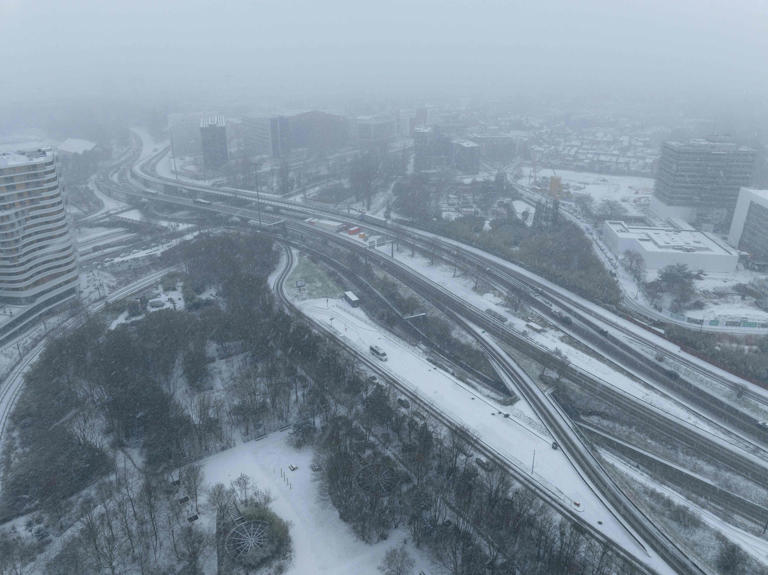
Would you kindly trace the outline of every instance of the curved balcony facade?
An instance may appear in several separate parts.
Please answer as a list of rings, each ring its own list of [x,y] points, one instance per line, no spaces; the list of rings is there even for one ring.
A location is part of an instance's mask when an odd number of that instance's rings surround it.
[[[37,150],[25,152],[0,153],[0,301],[7,304],[24,305],[39,303],[45,300],[76,294],[78,283],[77,259],[73,239],[59,186],[53,153],[49,150]]]

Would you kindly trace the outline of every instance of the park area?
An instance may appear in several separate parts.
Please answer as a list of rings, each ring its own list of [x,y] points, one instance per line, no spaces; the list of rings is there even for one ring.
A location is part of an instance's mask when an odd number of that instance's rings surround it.
[[[289,442],[289,432],[272,433],[260,440],[250,441],[207,458],[202,463],[206,487],[219,483],[228,485],[242,474],[249,476],[254,486],[272,495],[270,509],[289,524],[293,548],[293,559],[284,575],[326,574],[331,575],[381,575],[378,567],[387,551],[402,544],[409,535],[406,529],[394,530],[386,540],[370,545],[357,538],[351,528],[338,517],[338,513],[321,489],[320,473],[312,471],[314,455],[312,448],[295,449]],[[436,572],[426,555],[408,543],[408,552],[415,562],[414,574]]]

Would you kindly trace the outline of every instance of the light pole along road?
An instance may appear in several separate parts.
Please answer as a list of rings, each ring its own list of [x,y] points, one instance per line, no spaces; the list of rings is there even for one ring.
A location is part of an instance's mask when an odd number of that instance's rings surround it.
[[[647,517],[642,516],[634,505],[627,501],[621,492],[607,477],[606,473],[594,460],[589,452],[578,439],[573,430],[573,426],[562,423],[562,416],[553,406],[534,401],[533,406],[548,425],[554,436],[560,439],[575,465],[586,467],[585,473],[603,495],[605,500],[615,508],[615,512],[629,514],[632,527],[643,534],[639,537],[649,542],[650,547],[659,554],[674,572],[685,573],[698,573],[702,572],[675,544],[658,531]],[[213,204],[209,201],[204,205],[195,206],[211,211],[233,214],[234,207]],[[218,195],[233,195],[219,189],[182,185],[176,188],[195,188],[197,192],[212,192]],[[165,192],[167,188],[163,188],[162,200],[183,205],[191,205],[190,199],[176,197],[172,200]],[[318,214],[317,210],[302,205],[301,211]],[[503,363],[499,364],[510,373],[514,373],[514,369]],[[240,207],[239,211],[244,217],[252,211]],[[159,191],[153,190],[156,198]],[[275,202],[270,198],[264,202]],[[282,206],[286,202],[277,202]]]
[[[480,273],[492,274],[495,279],[505,283],[511,288],[524,290],[530,297],[538,299],[544,308],[552,308],[550,301],[581,323],[592,326],[604,336],[590,338],[587,344],[602,352],[603,357],[641,375],[653,387],[660,387],[686,404],[687,408],[704,419],[725,418],[722,422],[751,443],[765,443],[765,433],[754,417],[683,378],[671,379],[661,366],[657,366],[635,346],[623,342],[608,329],[639,341],[656,353],[671,357],[670,348],[674,349],[675,359],[727,389],[735,390],[768,408],[768,394],[754,385],[684,352],[657,334],[644,329],[516,265],[471,246],[410,227],[392,224],[376,218],[354,218],[313,202],[294,203],[273,195],[260,194],[259,207],[264,204],[283,211],[312,216],[331,217],[339,221],[361,225],[377,233],[388,235],[398,234],[407,240],[432,250],[438,248]],[[175,195],[170,191],[205,194],[225,200],[232,197],[258,201],[254,192],[210,187],[187,183],[180,184],[148,173],[166,151],[162,151],[134,165],[131,171],[133,184],[146,192],[132,192],[141,197],[151,197],[179,205],[190,205],[195,200]],[[216,203],[205,207],[211,210],[248,218],[251,210]],[[280,220],[273,217],[272,224]]]

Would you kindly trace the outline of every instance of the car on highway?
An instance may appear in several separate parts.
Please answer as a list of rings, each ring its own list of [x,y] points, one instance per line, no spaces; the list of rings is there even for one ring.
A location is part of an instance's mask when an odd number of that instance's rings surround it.
[[[381,361],[387,361],[388,357],[385,351],[382,350],[379,346],[375,345],[370,345],[370,352]]]

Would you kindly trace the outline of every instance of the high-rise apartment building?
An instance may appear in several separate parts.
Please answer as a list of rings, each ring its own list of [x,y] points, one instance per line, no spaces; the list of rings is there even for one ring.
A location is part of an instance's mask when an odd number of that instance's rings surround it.
[[[270,119],[270,139],[273,158],[283,158],[291,151],[290,125],[290,121],[288,117],[284,116],[277,116]]]
[[[228,160],[228,153],[226,127],[224,117],[217,115],[203,117],[200,123],[200,135],[204,169],[207,170],[216,170],[222,167]]]
[[[715,225],[726,225],[735,207],[740,188],[750,185],[756,153],[753,149],[728,142],[698,139],[684,143],[678,142],[668,142],[663,145],[656,178],[653,208],[659,215],[681,217],[689,221],[711,222]]]
[[[76,295],[78,283],[77,259],[64,202],[60,191],[53,152],[49,150],[32,151],[0,154],[0,299],[3,303],[15,305],[46,304],[62,301]]]

